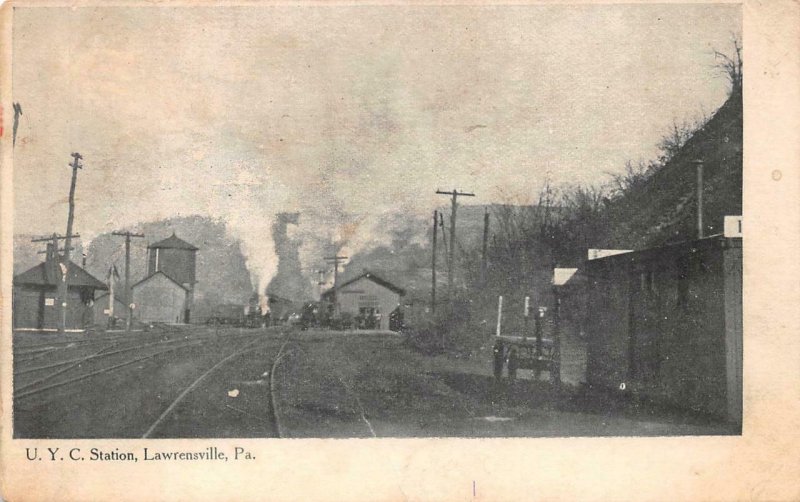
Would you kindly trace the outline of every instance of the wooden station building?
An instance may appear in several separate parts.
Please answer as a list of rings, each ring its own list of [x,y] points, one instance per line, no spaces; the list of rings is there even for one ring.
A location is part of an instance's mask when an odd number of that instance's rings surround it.
[[[401,307],[401,299],[405,294],[405,290],[384,279],[372,272],[365,270],[363,273],[336,286],[323,293],[321,299],[328,306],[329,310],[333,310],[334,295],[338,304],[340,314],[348,313],[354,317],[361,316],[373,316],[379,320],[376,327],[381,330],[390,330],[390,314]]]
[[[52,245],[48,244],[45,261],[13,277],[13,329],[54,330],[58,327],[57,289],[62,276],[60,259]],[[104,283],[73,262],[68,265],[68,290],[66,324],[66,329],[83,329],[94,322],[93,308],[96,292],[109,289]]]

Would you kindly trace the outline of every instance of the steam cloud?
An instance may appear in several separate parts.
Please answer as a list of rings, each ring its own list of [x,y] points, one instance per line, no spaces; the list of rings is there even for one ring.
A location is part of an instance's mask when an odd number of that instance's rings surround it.
[[[349,256],[371,246],[388,243],[404,221],[425,218],[444,202],[434,189],[465,189],[478,194],[475,203],[499,200],[499,194],[537,194],[549,168],[552,182],[591,180],[622,169],[629,158],[652,158],[661,135],[675,117],[691,116],[700,106],[714,110],[727,96],[727,84],[709,69],[714,62],[706,47],[725,47],[740,21],[739,6],[652,6],[587,7],[573,19],[561,8],[459,8],[432,6],[403,8],[403,16],[389,16],[385,6],[308,7],[300,9],[204,8],[17,9],[14,20],[27,29],[13,32],[14,99],[23,106],[14,155],[15,230],[43,234],[65,227],[69,152],[80,151],[85,161],[78,180],[76,230],[88,236],[163,218],[196,214],[222,219],[241,242],[252,278],[262,292],[281,271],[278,253],[297,253],[307,286],[313,292],[321,257],[336,251]],[[646,33],[652,54],[671,53],[671,58],[641,58],[641,45],[630,33]],[[300,224],[287,224],[284,239],[278,213],[301,213]],[[587,20],[614,12],[613,18],[586,31]],[[597,58],[597,47],[612,49]],[[424,237],[424,228],[410,234]],[[277,223],[278,243],[272,238]]]

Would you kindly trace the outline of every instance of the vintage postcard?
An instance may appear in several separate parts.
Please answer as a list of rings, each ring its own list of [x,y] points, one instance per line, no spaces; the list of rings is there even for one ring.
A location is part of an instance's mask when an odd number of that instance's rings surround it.
[[[17,500],[796,500],[800,493],[796,456],[797,382],[797,247],[798,241],[797,3],[736,2],[323,3],[12,2],[3,6],[2,155],[2,496]]]

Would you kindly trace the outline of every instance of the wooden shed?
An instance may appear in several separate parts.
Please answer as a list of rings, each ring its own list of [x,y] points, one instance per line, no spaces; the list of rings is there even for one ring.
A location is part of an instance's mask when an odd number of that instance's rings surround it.
[[[587,380],[590,385],[621,389],[662,402],[725,418],[734,423],[741,424],[742,414],[742,238],[714,236],[693,241],[594,259],[586,262],[587,294],[586,326],[588,347]]]
[[[182,323],[188,321],[187,306],[190,290],[163,272],[159,271],[138,282],[132,286],[132,295],[134,307],[133,316],[138,320],[145,323],[153,322],[170,323]]]

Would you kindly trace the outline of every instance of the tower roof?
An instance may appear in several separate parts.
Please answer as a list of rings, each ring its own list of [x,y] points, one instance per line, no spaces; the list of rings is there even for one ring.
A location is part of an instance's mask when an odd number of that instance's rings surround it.
[[[174,232],[170,237],[149,245],[148,248],[152,249],[156,248],[167,249],[182,249],[194,251],[198,251],[198,248],[187,242],[177,237]]]

